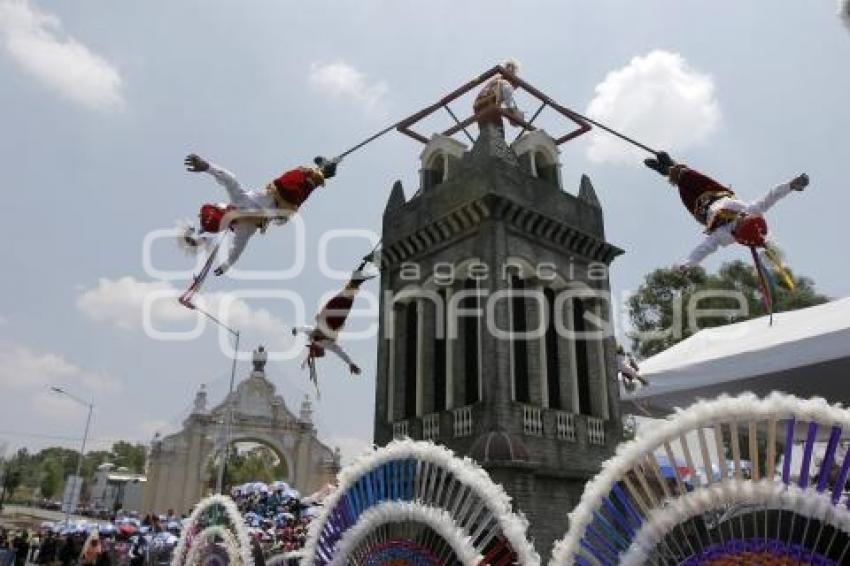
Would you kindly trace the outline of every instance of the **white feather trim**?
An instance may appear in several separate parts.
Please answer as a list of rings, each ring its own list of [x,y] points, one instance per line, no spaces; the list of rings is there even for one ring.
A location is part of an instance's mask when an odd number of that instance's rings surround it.
[[[803,400],[790,395],[774,392],[762,400],[752,393],[745,393],[735,397],[723,395],[713,400],[700,400],[684,410],[679,409],[665,420],[653,425],[646,434],[641,434],[636,439],[619,445],[614,456],[603,464],[602,469],[586,486],[579,504],[569,515],[570,528],[564,538],[555,543],[550,564],[557,565],[573,564],[573,559],[602,499],[609,494],[614,484],[619,481],[638,463],[668,442],[687,432],[700,428],[712,427],[716,424],[743,421],[795,418],[799,421],[816,422],[827,427],[838,425],[845,431],[850,431],[850,411],[837,404],[832,405],[822,398]]]
[[[322,514],[310,524],[305,548],[306,564],[314,564],[320,535],[341,497],[363,476],[386,462],[411,458],[438,466],[450,472],[462,484],[471,488],[486,503],[488,511],[495,517],[503,534],[517,555],[520,564],[531,566],[540,565],[540,559],[527,537],[528,522],[523,515],[514,513],[511,508],[511,500],[502,487],[494,483],[487,473],[478,464],[468,457],[460,458],[448,449],[430,442],[420,442],[407,439],[394,441],[379,449],[363,453],[351,464],[338,474],[337,489],[326,498]]]
[[[764,508],[791,511],[801,516],[820,520],[850,535],[850,511],[846,507],[833,505],[829,493],[819,493],[812,489],[802,489],[797,486],[766,480],[756,482],[745,480],[730,480],[707,488],[685,494],[652,511],[636,535],[630,548],[621,557],[619,563],[623,566],[639,566],[649,562],[649,554],[676,525],[720,507],[735,504],[755,505]]]
[[[212,238],[199,234],[189,221],[185,219],[177,222],[175,237],[179,248],[189,255],[195,255],[204,250],[208,250],[212,245]]]
[[[220,525],[213,525],[202,530],[197,536],[193,537],[191,546],[185,564],[188,566],[198,566],[201,562],[202,557],[201,553],[204,548],[214,541],[215,537],[221,537],[228,556],[229,564],[237,566],[242,565],[239,549],[239,544],[234,535],[231,531]]]
[[[343,534],[330,566],[343,566],[348,564],[348,557],[359,546],[361,542],[378,528],[389,523],[407,521],[426,524],[451,546],[461,563],[467,566],[478,566],[483,558],[471,544],[469,538],[454,522],[451,516],[444,510],[408,502],[388,501],[374,506],[362,514],[355,525]]]
[[[245,525],[244,519],[232,499],[220,494],[215,494],[202,500],[198,503],[184,527],[177,545],[173,552],[171,566],[182,566],[190,564],[187,560],[187,551],[192,545],[192,534],[199,519],[208,509],[219,505],[225,510],[225,515],[229,521],[236,540],[238,544],[243,566],[253,566],[250,536]]]

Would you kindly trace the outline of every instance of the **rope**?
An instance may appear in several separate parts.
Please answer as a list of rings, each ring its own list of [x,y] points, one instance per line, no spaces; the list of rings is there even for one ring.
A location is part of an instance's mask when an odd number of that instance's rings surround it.
[[[593,125],[614,136],[645,151],[654,155],[658,155],[659,151],[632,138],[604,124],[572,110],[568,109],[564,109],[578,119]],[[334,158],[337,162],[393,130],[397,128],[408,119],[395,122],[355,145],[344,151]],[[534,117],[546,106],[545,101],[538,110]]]

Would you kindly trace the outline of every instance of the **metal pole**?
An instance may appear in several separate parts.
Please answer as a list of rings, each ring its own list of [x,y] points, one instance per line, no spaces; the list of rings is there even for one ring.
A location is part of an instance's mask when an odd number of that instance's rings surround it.
[[[217,476],[216,491],[219,495],[223,493],[223,487],[224,475],[228,454],[228,450],[231,438],[231,433],[233,410],[233,394],[235,379],[236,366],[239,348],[240,336],[240,332],[228,328],[235,337],[235,348],[232,363],[229,390],[227,401],[227,412],[225,426],[225,439],[222,452],[221,462],[220,462]]]
[[[54,386],[53,390],[63,394],[76,401],[88,407],[88,413],[84,433],[82,440],[80,452],[78,456],[75,474],[75,483],[72,495],[76,492],[79,484],[79,491],[81,495],[81,477],[80,477],[85,449],[89,432],[93,408],[93,403],[86,403],[60,388]],[[69,521],[71,512],[68,505],[65,514],[65,519],[66,525]]]

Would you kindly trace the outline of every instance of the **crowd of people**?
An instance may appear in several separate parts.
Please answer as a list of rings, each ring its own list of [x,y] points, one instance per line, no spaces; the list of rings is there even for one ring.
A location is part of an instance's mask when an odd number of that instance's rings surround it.
[[[85,565],[90,566],[141,566],[170,563],[171,556],[187,521],[188,514],[178,515],[170,509],[165,515],[149,514],[142,517],[135,513],[118,513],[108,521],[91,521],[83,519],[74,521],[46,522],[32,532],[21,530],[16,532],[0,529],[0,566],[25,566],[30,563],[57,566]],[[230,494],[243,517],[254,547],[266,557],[280,554],[296,555],[305,544],[310,521],[317,515],[322,501],[330,491],[330,486],[308,497],[303,497],[283,481],[269,483],[255,482],[233,487]]]
[[[0,533],[0,566],[35,564],[69,566],[73,565],[102,566],[142,566],[146,564],[168,564],[181,532],[183,518],[170,510],[164,515],[150,514],[141,519],[135,514],[124,515],[120,513],[109,521],[90,521],[85,519],[43,523],[32,533],[23,530],[13,534],[6,532]]]
[[[281,553],[288,554],[299,551],[305,544],[310,521],[318,512],[322,500],[327,493],[328,488],[308,497],[301,497],[299,493],[281,481],[268,484],[258,482],[246,484],[232,488],[231,495],[245,519],[249,532],[253,539],[260,543],[264,555],[268,556]]]

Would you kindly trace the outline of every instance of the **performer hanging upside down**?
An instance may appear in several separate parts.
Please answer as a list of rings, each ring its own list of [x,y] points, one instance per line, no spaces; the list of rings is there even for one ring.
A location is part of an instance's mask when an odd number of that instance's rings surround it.
[[[731,189],[698,172],[672,160],[666,152],[659,152],[656,159],[645,159],[644,164],[669,179],[670,183],[678,187],[682,202],[695,219],[705,226],[706,237],[689,255],[680,267],[695,266],[720,247],[725,247],[736,242],[752,248],[769,248],[770,244],[767,225],[763,214],[792,191],[803,191],[810,182],[805,172],[786,183],[779,185],[757,200],[750,202],[741,201]]]
[[[200,231],[186,234],[187,239],[196,239],[205,233],[216,233],[229,228],[234,234],[233,242],[226,260],[216,268],[215,275],[221,275],[239,259],[249,240],[258,230],[264,232],[270,221],[284,223],[309,197],[315,189],[324,185],[326,179],[335,176],[336,162],[317,156],[314,167],[299,167],[284,173],[267,184],[264,188],[256,190],[245,190],[232,173],[192,153],[184,161],[189,172],[207,172],[229,192],[230,204],[216,203],[202,205],[199,215]]]
[[[342,290],[327,302],[316,318],[317,323],[315,327],[297,327],[292,329],[292,333],[295,337],[299,332],[305,334],[308,340],[307,346],[308,352],[302,368],[309,368],[311,381],[318,387],[315,359],[324,357],[326,351],[331,351],[343,360],[349,367],[350,372],[355,375],[359,375],[361,370],[338,344],[337,340],[349,314],[356,296],[362,284],[377,275],[364,272],[367,265],[373,261],[373,254],[369,254],[352,274],[350,279]]]
[[[216,276],[222,275],[239,259],[251,237],[258,231],[264,234],[270,222],[283,224],[295,213],[317,188],[325,185],[325,180],[334,176],[338,161],[318,157],[314,160],[316,167],[299,167],[286,172],[270,182],[262,189],[245,190],[232,173],[191,153],[184,162],[188,172],[208,172],[227,192],[231,203],[206,203],[202,205],[199,214],[199,228],[188,227],[181,236],[181,244],[192,250],[197,250],[210,240],[208,235],[230,230],[234,235],[226,260],[213,270]],[[192,308],[191,300],[211,269],[221,241],[213,248],[203,268],[190,287],[179,301],[186,306]]]

